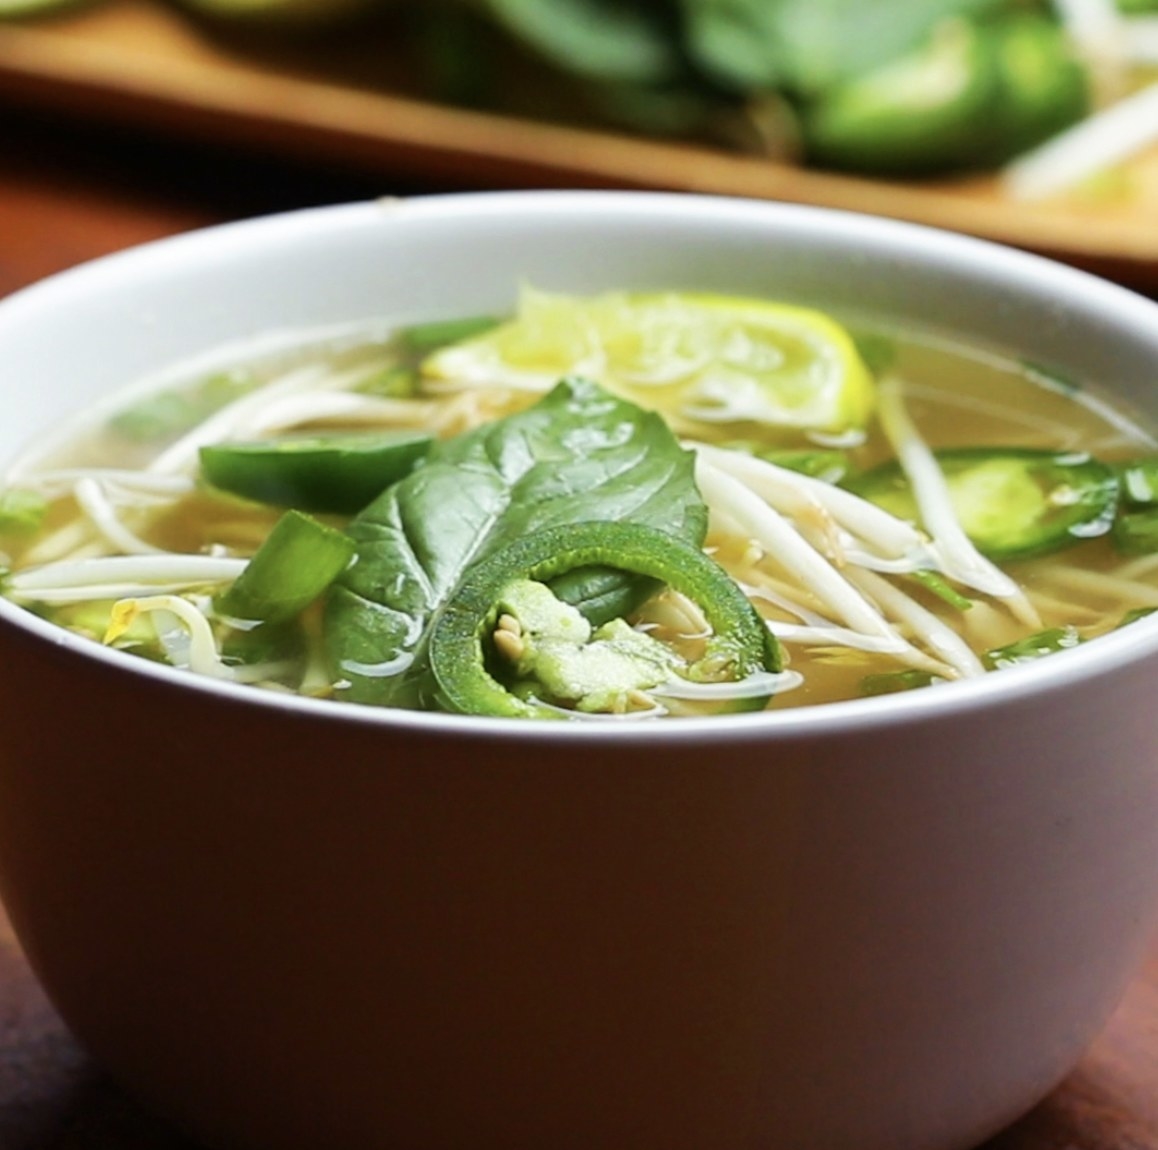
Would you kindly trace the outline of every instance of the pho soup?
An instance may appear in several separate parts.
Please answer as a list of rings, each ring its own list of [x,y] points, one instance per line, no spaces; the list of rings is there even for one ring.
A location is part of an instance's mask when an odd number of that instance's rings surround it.
[[[1148,431],[1101,397],[1097,380],[1066,381],[1035,365],[774,300],[671,293],[570,296],[524,288],[512,316],[456,319],[396,330],[365,324],[252,356],[223,351],[214,370],[184,369],[129,387],[107,408],[15,464],[0,495],[0,559],[6,596],[63,627],[142,658],[255,687],[372,705],[514,717],[622,721],[803,706],[948,684],[1054,654],[1127,624],[1158,606],[1158,452]]]

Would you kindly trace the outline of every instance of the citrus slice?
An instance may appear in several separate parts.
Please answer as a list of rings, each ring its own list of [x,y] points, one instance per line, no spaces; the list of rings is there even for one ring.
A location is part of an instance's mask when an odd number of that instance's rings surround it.
[[[832,318],[816,310],[758,299],[689,293],[643,294],[617,293],[580,297],[523,289],[515,318],[484,333],[433,352],[423,363],[424,391],[440,391],[492,386],[544,392],[565,376],[582,375],[644,406],[689,419],[714,423],[750,422],[837,434],[864,427],[874,406],[874,383],[848,332]]]

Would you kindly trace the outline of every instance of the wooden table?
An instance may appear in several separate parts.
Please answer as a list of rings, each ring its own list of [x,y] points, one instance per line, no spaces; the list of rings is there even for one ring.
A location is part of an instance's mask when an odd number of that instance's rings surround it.
[[[6,108],[0,111],[0,295],[80,261],[144,241],[215,222],[296,207],[425,190],[371,179],[350,171],[292,168],[222,150],[173,146],[157,139],[139,140],[127,134],[72,126],[69,122]],[[0,911],[0,1149],[5,1150],[196,1150],[159,1120],[143,1111],[93,1064],[75,1044],[37,986]],[[1158,1150],[1158,942],[1107,1029],[1067,1081],[1022,1121],[989,1144],[985,1150]]]

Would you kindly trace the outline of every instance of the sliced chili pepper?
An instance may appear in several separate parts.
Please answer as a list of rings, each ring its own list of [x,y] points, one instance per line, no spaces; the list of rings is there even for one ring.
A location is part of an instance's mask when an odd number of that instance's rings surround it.
[[[1023,448],[959,448],[935,452],[956,512],[967,535],[984,554],[999,562],[1049,553],[1111,530],[1118,501],[1118,479],[1111,467],[1083,454]],[[844,486],[901,518],[916,521],[919,517],[914,496],[900,466],[894,460],[844,482]]]
[[[998,164],[1031,148],[1082,118],[1089,110],[1089,86],[1085,68],[1060,22],[1043,12],[1010,12],[1004,18],[987,25],[984,31],[991,37],[998,62],[1001,93],[994,105],[991,124],[994,138],[990,160]]]
[[[657,579],[697,603],[714,631],[703,656],[689,669],[692,677],[739,680],[759,671],[777,671],[781,665],[778,643],[735,581],[705,553],[662,531],[638,524],[595,521],[537,531],[477,564],[466,577],[457,595],[445,606],[430,631],[429,659],[440,703],[452,712],[511,717],[560,717],[560,711],[514,695],[488,672],[484,640],[496,623],[499,602],[506,587],[516,580],[546,581],[569,570],[597,563]]]
[[[940,21],[926,41],[897,59],[825,90],[804,112],[802,124],[805,147],[810,158],[824,165],[868,172],[922,174],[959,166],[989,134],[1001,81],[995,49],[978,28],[962,19]]]
[[[208,482],[221,489],[260,502],[308,511],[354,514],[367,505],[389,485],[407,474],[432,446],[432,434],[404,429],[369,433],[358,432],[323,435],[291,435],[263,440],[221,442],[200,448],[201,471]]]

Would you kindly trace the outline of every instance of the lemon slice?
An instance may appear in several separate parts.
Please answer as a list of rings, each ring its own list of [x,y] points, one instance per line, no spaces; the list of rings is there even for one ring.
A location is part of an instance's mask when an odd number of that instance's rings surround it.
[[[489,386],[544,392],[566,375],[583,375],[645,406],[696,420],[715,423],[750,422],[837,434],[863,428],[873,410],[875,393],[872,377],[847,330],[827,315],[816,310],[757,299],[686,293],[648,294],[610,293],[585,298],[523,289],[515,318],[482,334],[433,352],[423,364],[424,391],[444,391]]]

